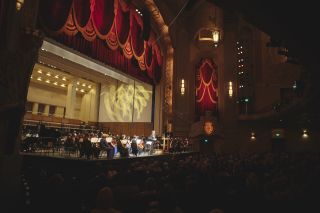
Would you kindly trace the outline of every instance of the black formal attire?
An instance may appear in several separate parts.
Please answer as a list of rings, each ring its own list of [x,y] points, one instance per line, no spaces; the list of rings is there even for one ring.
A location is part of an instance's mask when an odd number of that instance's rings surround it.
[[[137,143],[135,139],[133,139],[131,143],[131,148],[132,152],[136,157],[138,153],[138,150]]]

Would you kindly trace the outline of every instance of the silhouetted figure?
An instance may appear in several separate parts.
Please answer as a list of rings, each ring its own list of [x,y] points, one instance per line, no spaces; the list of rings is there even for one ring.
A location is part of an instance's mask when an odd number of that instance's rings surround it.
[[[82,146],[81,144],[80,156],[81,158],[84,154],[88,160],[89,158],[90,160],[90,157],[92,153],[92,148],[91,141],[89,139],[89,134],[85,134],[84,138],[83,139]]]
[[[137,144],[136,137],[134,137],[131,143],[131,147],[132,153],[133,155],[137,156],[138,152],[138,148]]]

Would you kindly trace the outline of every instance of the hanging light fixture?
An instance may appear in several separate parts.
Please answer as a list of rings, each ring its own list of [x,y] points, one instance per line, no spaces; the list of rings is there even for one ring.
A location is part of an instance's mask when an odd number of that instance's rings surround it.
[[[209,16],[209,20],[212,20],[208,23],[207,23],[205,27],[200,28],[196,35],[198,37],[197,40],[201,42],[201,44],[211,47],[214,46],[214,47],[218,47],[218,45],[221,41],[222,35],[221,27],[220,29],[217,19],[218,21],[218,15],[216,6],[215,8],[214,6],[211,15]],[[207,43],[209,42],[210,44]]]

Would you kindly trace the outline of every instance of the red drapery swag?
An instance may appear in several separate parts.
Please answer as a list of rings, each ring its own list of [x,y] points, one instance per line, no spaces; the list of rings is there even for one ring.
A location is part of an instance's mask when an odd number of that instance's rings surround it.
[[[141,16],[136,12],[136,8],[128,4],[123,0],[48,0],[44,1],[40,1],[40,13],[39,20],[40,24],[48,34],[52,38],[72,48],[93,58],[103,62],[137,78],[148,83],[155,83],[159,82],[161,77],[162,55],[156,40],[155,34],[151,32],[149,38],[145,41],[143,36],[144,24]]]
[[[217,68],[213,61],[210,59],[202,59],[199,64],[196,71],[196,112],[198,116],[204,115],[206,111],[218,112],[217,111],[217,107],[218,97],[217,90],[218,86],[217,75]]]

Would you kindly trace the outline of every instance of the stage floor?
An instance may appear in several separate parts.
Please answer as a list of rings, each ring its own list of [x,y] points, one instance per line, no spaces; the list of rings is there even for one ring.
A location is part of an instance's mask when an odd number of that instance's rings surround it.
[[[189,154],[193,153],[193,151],[189,151],[177,152],[173,153],[165,152],[162,150],[155,150],[154,153],[150,154],[147,152],[143,152],[137,156],[130,154],[129,153],[129,157],[120,157],[119,153],[116,154],[113,159],[108,159],[106,154],[102,153],[98,158],[92,157],[88,159],[84,156],[80,158],[78,153],[58,152],[60,151],[54,152],[47,152],[42,150],[40,151],[38,150],[34,152],[20,152],[20,155],[25,156],[30,156],[45,157],[61,159],[77,160],[90,161],[105,161],[126,159],[130,159],[145,158],[152,157],[167,156],[181,154]]]

